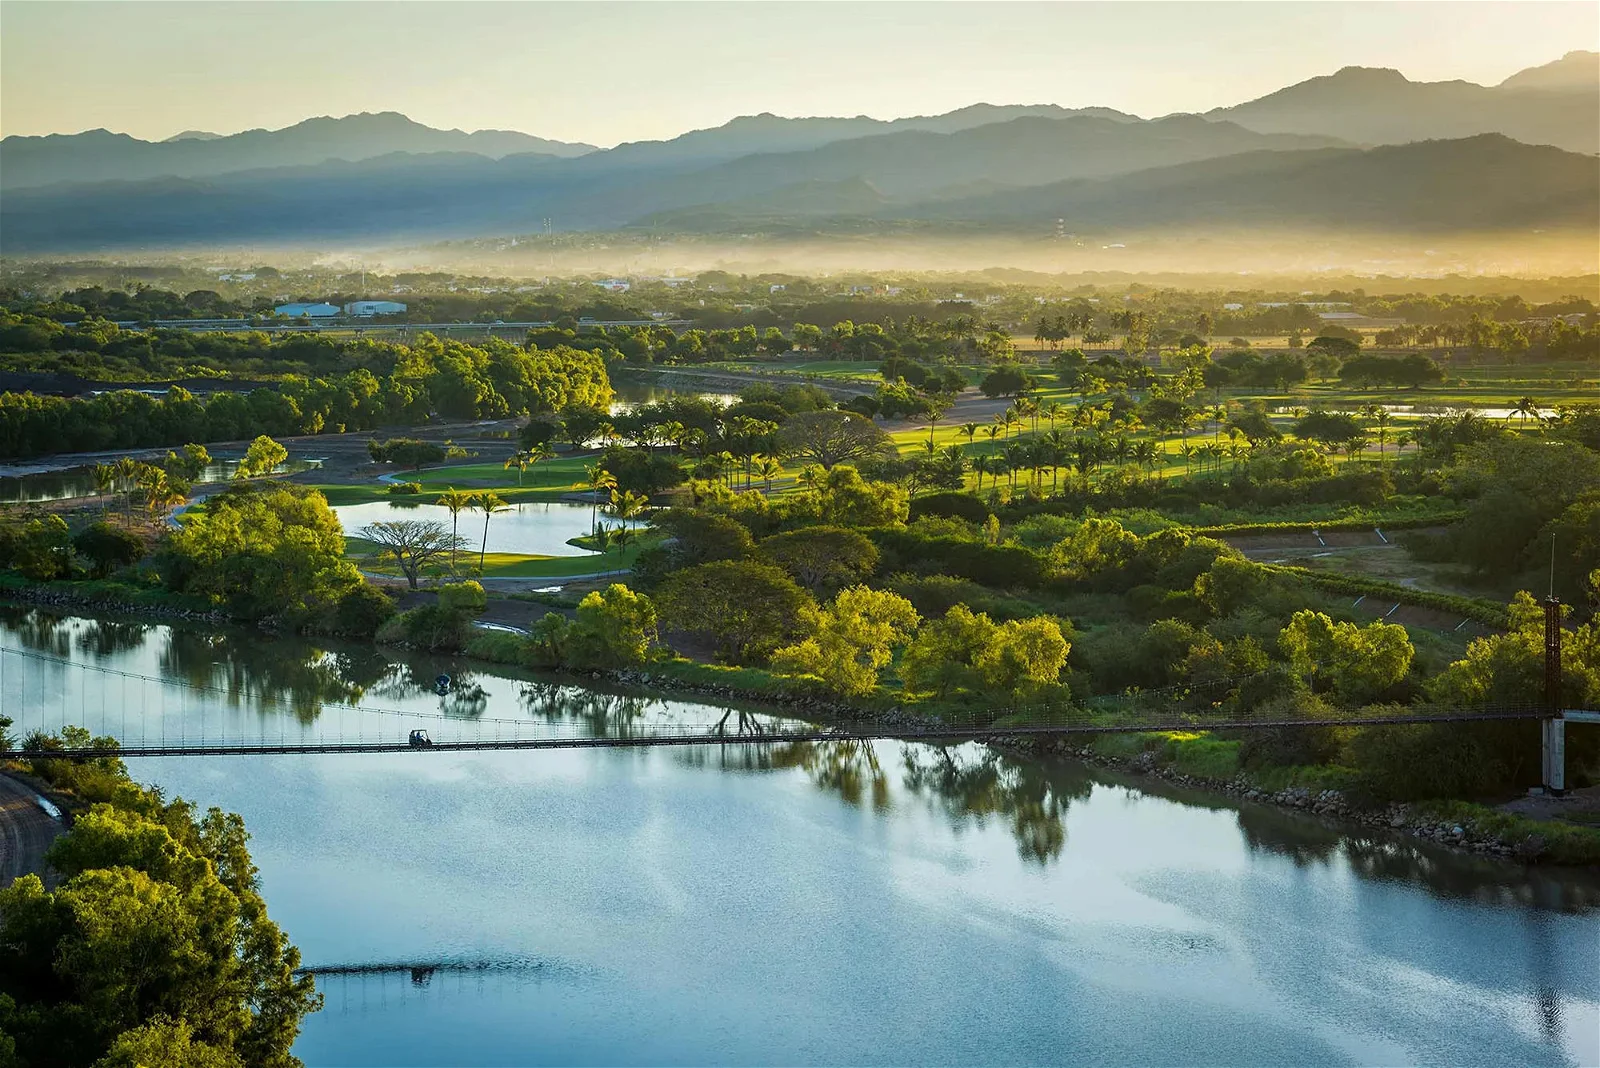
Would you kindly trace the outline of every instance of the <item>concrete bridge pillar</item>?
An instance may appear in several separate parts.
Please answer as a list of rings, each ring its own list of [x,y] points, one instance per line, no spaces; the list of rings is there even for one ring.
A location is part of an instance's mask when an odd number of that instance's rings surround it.
[[[1564,795],[1565,788],[1565,719],[1558,715],[1542,720],[1542,780],[1545,793],[1555,796]]]

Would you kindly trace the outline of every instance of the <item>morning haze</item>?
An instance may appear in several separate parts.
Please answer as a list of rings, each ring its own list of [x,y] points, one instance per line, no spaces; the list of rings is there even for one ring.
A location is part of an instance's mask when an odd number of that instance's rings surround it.
[[[389,4],[0,4],[0,1065],[33,1068],[576,1065],[1600,1066],[1600,8],[1587,4]]]

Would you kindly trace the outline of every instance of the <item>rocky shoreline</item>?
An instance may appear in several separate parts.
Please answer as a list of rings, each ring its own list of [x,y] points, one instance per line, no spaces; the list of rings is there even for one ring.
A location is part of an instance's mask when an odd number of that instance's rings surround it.
[[[193,623],[228,624],[230,619],[219,610],[201,612],[170,605],[143,604],[111,596],[98,597],[55,589],[24,587],[0,591],[0,602],[10,601],[36,607],[73,612],[103,612],[155,621],[175,621]]]

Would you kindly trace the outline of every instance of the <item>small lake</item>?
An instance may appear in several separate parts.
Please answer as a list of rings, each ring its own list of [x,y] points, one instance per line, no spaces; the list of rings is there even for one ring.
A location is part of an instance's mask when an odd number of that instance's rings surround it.
[[[244,815],[268,907],[316,973],[326,1008],[307,1019],[295,1051],[310,1065],[751,1064],[1483,1065],[1572,1066],[1600,1064],[1600,878],[1591,872],[1532,869],[1451,854],[1378,831],[1341,829],[1301,815],[1214,799],[1060,760],[1036,760],[985,749],[885,742],[759,747],[147,759],[129,763],[139,780]],[[594,735],[718,717],[723,706],[372,649],[0,609],[0,703],[23,727],[77,721],[129,739],[145,734],[311,737],[352,731],[354,716],[391,738],[416,725],[461,738],[506,719]],[[461,691],[439,698],[428,684],[440,670],[454,674]]]
[[[549,556],[594,556],[590,551],[568,544],[569,539],[590,534],[593,513],[590,505],[565,502],[528,502],[511,505],[509,509],[494,514],[488,525],[486,551]],[[415,504],[405,498],[334,507],[347,535],[354,536],[360,528],[369,523],[404,519],[441,521],[448,529],[452,521],[449,510],[437,504],[423,502],[437,496],[424,492]],[[481,545],[484,535],[484,517],[482,512],[467,509],[460,514],[457,528],[461,537],[475,550]],[[601,514],[600,519],[605,525],[616,527],[621,521]],[[641,521],[628,521],[626,525],[637,527],[643,525]]]
[[[0,505],[50,501],[94,496],[98,493],[91,465],[63,469],[34,471],[20,475],[0,477]],[[230,480],[238,468],[240,460],[216,460],[205,468],[197,482],[218,482]],[[318,459],[290,459],[274,468],[274,474],[295,474],[320,467],[324,460]]]

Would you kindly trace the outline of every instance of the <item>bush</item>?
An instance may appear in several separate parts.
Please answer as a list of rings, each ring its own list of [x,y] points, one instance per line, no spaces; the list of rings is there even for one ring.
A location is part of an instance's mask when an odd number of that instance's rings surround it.
[[[364,582],[350,590],[339,600],[330,623],[331,629],[336,633],[350,636],[369,637],[376,634],[385,623],[395,615],[396,609],[393,601],[383,590]]]
[[[952,537],[924,537],[908,530],[881,528],[864,532],[879,547],[884,571],[905,571],[917,574],[943,574],[999,588],[1037,589],[1043,586],[1048,574],[1046,562],[1040,555],[1024,547],[1012,545],[994,546]]]
[[[74,550],[91,562],[91,572],[98,577],[105,577],[115,570],[135,563],[145,555],[147,548],[145,539],[136,532],[101,520],[85,528],[72,538]]]
[[[989,508],[976,495],[960,492],[944,492],[913,498],[910,503],[909,517],[911,521],[927,516],[962,519],[981,526],[985,523],[990,513]]]
[[[387,493],[394,496],[415,495],[421,493],[423,487],[420,482],[410,481],[389,483],[387,487]]]

